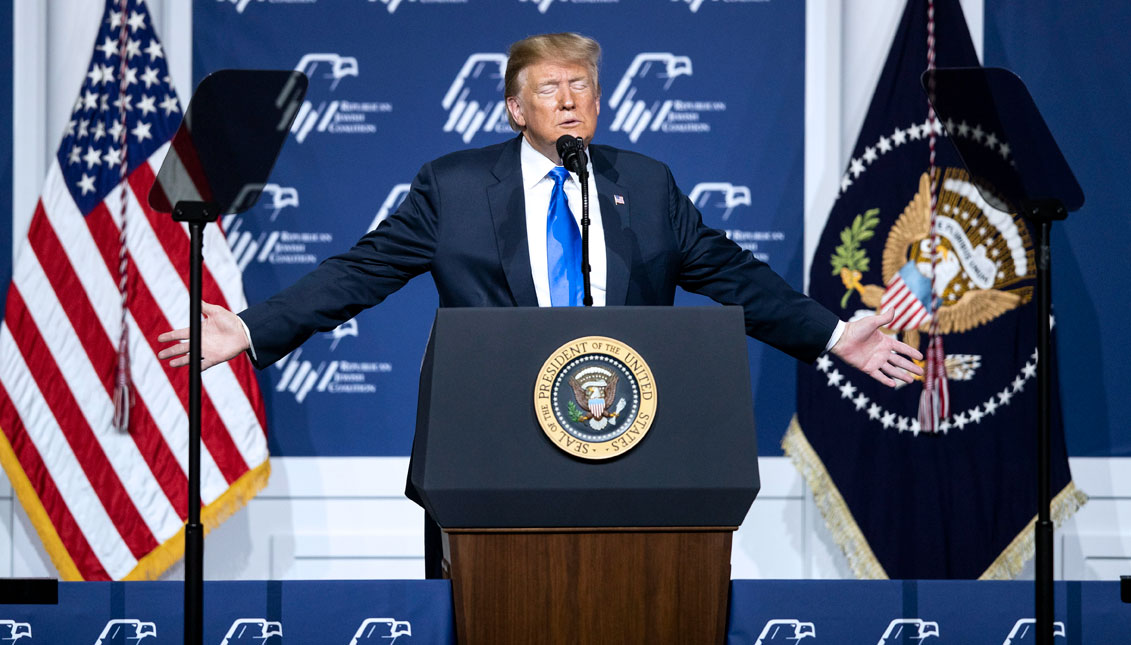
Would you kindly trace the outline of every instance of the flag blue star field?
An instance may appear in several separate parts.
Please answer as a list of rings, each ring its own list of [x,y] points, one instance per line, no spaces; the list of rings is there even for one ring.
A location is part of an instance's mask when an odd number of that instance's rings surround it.
[[[188,325],[188,229],[148,207],[148,194],[182,114],[160,44],[143,0],[107,0],[84,81],[50,167],[25,240],[16,254],[0,340],[0,462],[61,577],[70,580],[154,579],[183,553],[182,528],[187,517],[188,373],[157,360],[159,332]],[[263,403],[250,362],[244,356],[202,376],[201,520],[209,530],[266,484],[268,470]],[[217,226],[205,229],[203,298],[237,310],[245,306],[240,272]]]
[[[828,354],[812,366],[799,366],[797,417],[782,445],[808,480],[831,531],[858,578],[1011,578],[1033,554],[1032,528],[1037,512],[1036,467],[1036,331],[1034,250],[1027,222],[984,201],[966,174],[942,125],[933,117],[919,79],[928,63],[929,0],[908,1],[812,264],[809,293],[847,321],[894,308],[897,317],[888,331],[925,353],[933,322],[945,352],[942,402],[947,407],[933,430],[920,425],[921,380],[890,390]],[[939,67],[977,66],[978,62],[958,0],[934,1],[934,62]],[[1059,523],[1087,500],[1072,484],[1065,448],[1058,396],[1053,399],[1052,517]],[[950,124],[958,137],[968,137],[1001,163],[1009,163],[1011,151],[985,123]],[[932,146],[937,151],[934,175],[929,172]]]

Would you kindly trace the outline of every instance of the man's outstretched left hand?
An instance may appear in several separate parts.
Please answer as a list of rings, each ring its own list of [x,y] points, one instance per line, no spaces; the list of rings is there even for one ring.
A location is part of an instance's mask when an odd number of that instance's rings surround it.
[[[830,351],[846,362],[890,387],[896,386],[896,380],[908,383],[914,382],[914,376],[923,376],[924,370],[910,359],[921,361],[924,357],[918,350],[880,331],[881,327],[890,324],[894,318],[894,312],[890,310],[884,313],[860,319],[846,324],[843,334]]]

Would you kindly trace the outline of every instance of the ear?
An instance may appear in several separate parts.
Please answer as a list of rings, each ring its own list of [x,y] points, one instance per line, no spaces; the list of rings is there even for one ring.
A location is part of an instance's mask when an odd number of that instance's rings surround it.
[[[522,105],[516,96],[506,97],[506,106],[512,118],[519,127],[524,128],[526,127],[526,122],[523,114]]]

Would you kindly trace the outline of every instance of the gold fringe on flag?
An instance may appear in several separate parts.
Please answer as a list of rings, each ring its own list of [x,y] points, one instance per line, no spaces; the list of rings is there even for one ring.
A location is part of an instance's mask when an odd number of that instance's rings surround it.
[[[243,507],[260,491],[266,486],[270,472],[270,464],[269,460],[246,472],[230,485],[228,489],[215,500],[201,509],[201,521],[206,535]],[[123,580],[154,580],[184,556],[184,526],[174,535],[141,559],[135,567]]]
[[[18,498],[42,542],[47,553],[62,579],[68,581],[82,581],[81,575],[18,460],[5,433],[0,430],[0,461]],[[270,473],[270,462],[268,460],[246,472],[215,500],[201,509],[201,520],[206,535],[243,507],[267,484]],[[154,580],[184,556],[184,526],[177,532],[140,560],[124,580]]]
[[[815,501],[835,541],[847,558],[854,575],[860,579],[888,579],[886,573],[873,552],[820,458],[805,437],[795,414],[782,441],[782,448],[803,476],[813,492]]]
[[[1021,571],[1027,561],[1035,556],[1034,528],[1037,518],[1035,514],[1033,519],[1020,531],[1006,548],[985,571],[979,576],[979,580],[1011,580]],[[1055,527],[1059,527],[1088,501],[1088,496],[1075,487],[1072,480],[1051,500],[1050,517]]]
[[[80,573],[69,553],[64,546],[37,494],[17,458],[6,434],[0,429],[0,461],[9,479],[11,485],[57,570],[62,580],[73,581],[83,580]]]
[[[847,558],[854,575],[860,579],[888,579],[887,575],[873,552],[820,458],[806,439],[795,414],[782,441],[783,450],[801,473],[812,490],[815,501],[835,541]],[[1035,552],[1034,528],[1037,517],[1033,519],[1022,529],[1006,548],[980,576],[979,580],[1007,580],[1015,578]],[[1087,495],[1075,487],[1071,480],[1052,500],[1050,514],[1055,526],[1059,527],[1088,501]]]

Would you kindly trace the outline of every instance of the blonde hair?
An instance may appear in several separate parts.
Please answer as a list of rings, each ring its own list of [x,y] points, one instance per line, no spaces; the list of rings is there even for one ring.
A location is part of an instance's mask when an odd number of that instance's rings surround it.
[[[594,40],[577,33],[565,32],[559,33],[534,35],[513,43],[509,48],[507,65],[504,80],[504,98],[517,96],[521,88],[519,78],[521,72],[531,65],[548,60],[557,60],[580,64],[587,67],[593,82],[596,95],[600,97],[600,88],[598,71],[601,53],[600,45]],[[521,130],[507,109],[507,117],[512,130],[519,132]]]

